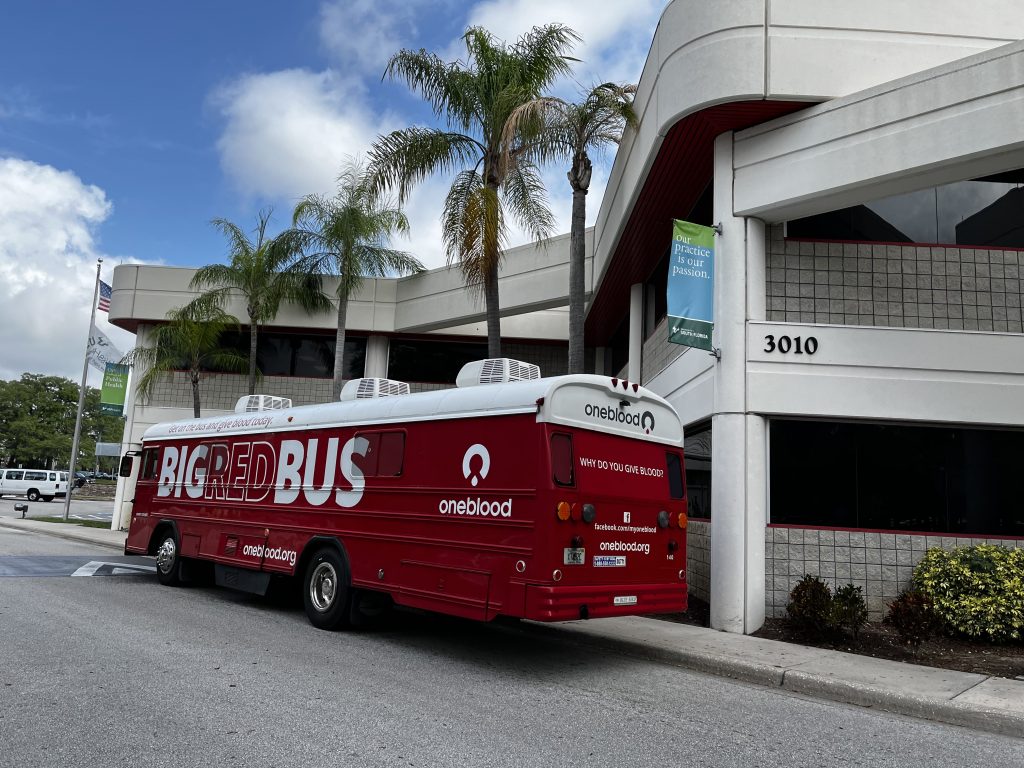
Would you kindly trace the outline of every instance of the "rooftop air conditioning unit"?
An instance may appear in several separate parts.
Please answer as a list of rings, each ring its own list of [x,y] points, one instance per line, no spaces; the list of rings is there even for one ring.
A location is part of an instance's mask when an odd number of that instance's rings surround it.
[[[350,380],[343,386],[339,399],[345,401],[402,395],[410,393],[409,383],[383,378],[374,378],[368,377]]]
[[[233,412],[238,413],[253,413],[267,411],[286,409],[292,407],[292,399],[269,395],[254,395],[242,396],[237,402]]]
[[[461,388],[483,384],[504,383],[537,379],[541,378],[540,369],[536,365],[506,358],[495,358],[470,362],[463,366],[457,377],[456,385]]]

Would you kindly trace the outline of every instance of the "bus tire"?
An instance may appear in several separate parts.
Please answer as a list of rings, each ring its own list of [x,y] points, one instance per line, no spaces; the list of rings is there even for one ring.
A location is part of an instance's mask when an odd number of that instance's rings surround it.
[[[40,492],[36,489],[28,489],[26,496],[28,501],[33,502],[39,501],[41,497]]]
[[[351,589],[348,568],[344,558],[334,547],[323,547],[315,552],[308,562],[302,582],[303,602],[308,619],[317,628],[327,630],[335,630],[348,624],[350,617]]]
[[[181,558],[176,534],[172,528],[166,527],[157,535],[155,552],[156,560],[156,571],[159,582],[166,586],[178,586],[182,584],[181,571]]]

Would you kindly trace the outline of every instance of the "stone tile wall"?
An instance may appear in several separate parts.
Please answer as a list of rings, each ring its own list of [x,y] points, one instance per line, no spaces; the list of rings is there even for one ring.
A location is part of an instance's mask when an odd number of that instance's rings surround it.
[[[781,224],[768,229],[767,317],[770,321],[1013,332],[1022,333],[1022,282],[1019,275],[1024,263],[1024,251],[931,246],[795,241],[784,239]]]
[[[1024,540],[830,530],[768,526],[765,531],[766,607],[768,617],[784,617],[790,591],[805,574],[819,575],[832,588],[849,583],[862,587],[871,620],[883,618],[889,603],[909,584],[913,570],[928,548],[937,547],[949,550],[981,543],[1000,544],[1009,547],[1024,547]]]
[[[688,590],[690,594],[706,602],[710,601],[710,547],[711,521],[698,521],[690,520],[687,529],[687,576]]]

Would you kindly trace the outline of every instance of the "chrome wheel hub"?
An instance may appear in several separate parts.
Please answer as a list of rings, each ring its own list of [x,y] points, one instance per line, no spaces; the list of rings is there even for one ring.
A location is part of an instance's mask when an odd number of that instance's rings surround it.
[[[162,543],[158,549],[156,555],[156,564],[158,569],[165,574],[169,573],[173,565],[176,554],[176,547],[173,538],[167,538]]]
[[[309,590],[311,602],[317,611],[324,612],[330,609],[335,599],[337,587],[337,574],[333,565],[327,562],[321,562],[315,568],[310,581]]]

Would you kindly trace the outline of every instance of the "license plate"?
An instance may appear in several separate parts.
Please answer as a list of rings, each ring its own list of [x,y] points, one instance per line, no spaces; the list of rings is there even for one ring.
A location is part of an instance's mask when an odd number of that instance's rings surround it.
[[[564,548],[564,554],[563,565],[583,565],[585,562],[585,548]]]
[[[613,604],[617,606],[628,605],[636,605],[638,601],[636,596],[615,596],[613,599]]]

